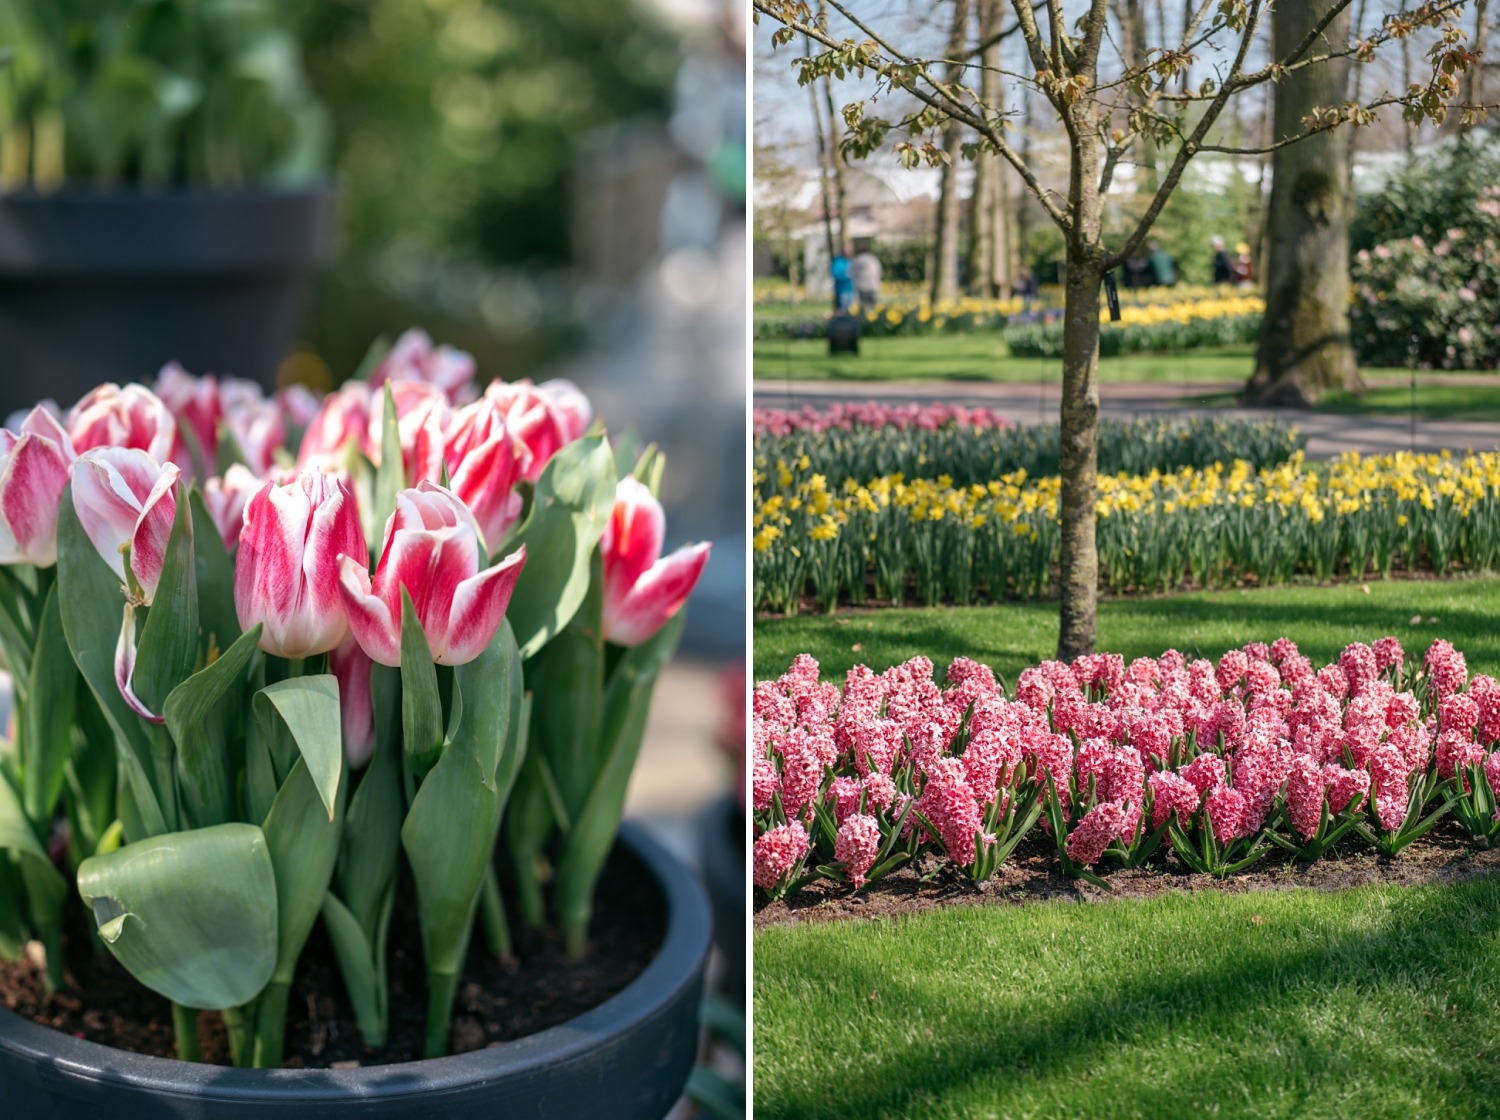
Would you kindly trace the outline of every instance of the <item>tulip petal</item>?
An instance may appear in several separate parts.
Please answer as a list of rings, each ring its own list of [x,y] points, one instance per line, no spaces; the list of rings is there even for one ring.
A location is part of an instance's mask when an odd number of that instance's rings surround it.
[[[655,634],[681,607],[695,587],[710,552],[710,543],[704,542],[683,547],[652,565],[621,600],[613,602],[606,597],[603,622],[605,636],[608,641],[625,646],[639,645]]]
[[[665,534],[665,516],[662,506],[643,483],[628,475],[619,481],[616,490],[616,502],[600,547],[604,558],[604,593],[606,602],[620,603],[660,558]]]
[[[490,644],[502,621],[526,558],[526,550],[523,546],[492,567],[473,576],[459,584],[453,596],[446,631],[440,643],[433,646],[434,660],[443,665],[461,665],[473,660]]]
[[[393,619],[391,610],[380,598],[371,593],[371,583],[368,570],[352,557],[340,557],[339,588],[352,633],[359,645],[373,661],[391,667],[400,667],[400,627]]]
[[[338,680],[344,750],[351,768],[358,769],[367,763],[375,746],[374,718],[371,684],[372,661],[355,639],[350,638],[330,654],[330,669]]]
[[[177,500],[177,484],[181,470],[174,464],[168,463],[147,496],[131,539],[130,565],[149,605],[159,583],[176,514]]]
[[[65,453],[66,435],[59,444],[43,436],[28,432],[16,441],[0,478],[0,563],[28,562],[47,568],[56,562],[56,526],[61,495],[67,483],[69,463]]]
[[[133,692],[133,674],[136,658],[135,627],[135,604],[126,602],[120,635],[117,645],[115,657],[115,679],[120,692],[129,707],[141,717],[153,723],[164,723],[164,716],[154,714]]]

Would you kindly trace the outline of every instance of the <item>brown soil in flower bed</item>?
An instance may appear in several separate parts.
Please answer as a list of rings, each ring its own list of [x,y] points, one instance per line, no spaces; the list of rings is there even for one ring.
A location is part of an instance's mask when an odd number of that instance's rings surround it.
[[[1146,899],[1174,891],[1239,893],[1300,888],[1331,890],[1385,883],[1414,886],[1500,873],[1500,849],[1477,851],[1457,823],[1446,820],[1425,837],[1389,861],[1364,846],[1347,845],[1311,865],[1297,864],[1277,848],[1249,869],[1224,880],[1187,871],[1174,860],[1163,866],[1159,856],[1147,868],[1107,870],[1108,860],[1096,869],[1113,889],[1109,891],[1067,879],[1057,870],[1056,849],[1049,838],[1032,838],[1022,844],[991,881],[976,885],[946,866],[925,879],[929,866],[904,867],[858,892],[822,879],[785,900],[769,903],[757,898],[754,928],[822,921],[886,918],[950,906],[1005,905],[1057,900],[1091,903],[1112,899]]]
[[[601,878],[588,957],[578,964],[567,962],[552,931],[529,931],[514,927],[516,962],[501,965],[481,950],[479,926],[455,1004],[450,1050],[461,1053],[497,1045],[559,1025],[608,999],[638,976],[659,949],[665,934],[665,912],[659,889],[635,861],[613,857]],[[392,1010],[388,1046],[376,1052],[362,1046],[329,943],[317,925],[301,960],[290,996],[286,1040],[287,1068],[310,1068],[402,1062],[421,1058],[427,996],[419,931],[409,893],[399,895],[390,937],[390,998]],[[46,1026],[113,1047],[169,1058],[175,1055],[169,1003],[139,984],[105,952],[91,958],[73,948],[90,936],[81,926],[69,938],[69,988],[50,997],[44,995],[41,971],[32,962],[0,963],[0,1005]],[[217,1012],[198,1015],[204,1062],[229,1065],[228,1041]]]

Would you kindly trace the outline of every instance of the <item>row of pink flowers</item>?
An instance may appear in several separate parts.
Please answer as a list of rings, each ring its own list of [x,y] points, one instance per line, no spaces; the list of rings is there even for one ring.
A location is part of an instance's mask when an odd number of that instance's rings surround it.
[[[821,680],[817,661],[802,654],[779,679],[758,684],[753,696],[751,795],[756,824],[753,879],[769,895],[782,893],[823,870],[860,887],[879,858],[884,868],[928,852],[973,876],[994,871],[986,850],[1037,823],[1056,846],[1065,869],[1091,867],[1109,854],[1130,866],[1150,856],[1163,839],[1192,868],[1225,873],[1258,857],[1272,842],[1304,858],[1315,858],[1345,834],[1364,836],[1390,852],[1419,837],[1449,807],[1482,845],[1499,840],[1500,684],[1486,675],[1469,676],[1464,657],[1446,641],[1434,642],[1419,665],[1411,665],[1397,638],[1351,644],[1333,664],[1317,667],[1288,638],[1231,651],[1215,662],[1173,652],[1129,662],[1108,653],[1023,670],[1008,697],[985,665],[958,657],[938,684],[931,660],[919,657],[878,674],[857,665],[839,685]]]
[[[992,409],[940,403],[914,403],[894,404],[877,401],[836,403],[823,410],[808,405],[797,411],[758,407],[753,413],[754,436],[787,436],[797,433],[817,434],[836,428],[847,430],[884,428],[934,430],[950,426],[975,430],[1006,429],[1013,426],[1005,417]]]
[[[413,330],[400,338],[369,381],[353,381],[320,399],[300,388],[267,396],[253,383],[192,376],[173,364],[162,371],[155,386],[101,385],[67,411],[40,405],[0,436],[0,564],[55,564],[58,510],[69,482],[80,524],[121,583],[125,617],[116,670],[123,695],[151,719],[133,692],[133,611],[153,603],[185,483],[196,485],[235,565],[234,599],[242,627],[262,626],[260,648],[287,659],[332,653],[334,672],[364,684],[362,696],[345,695],[345,719],[368,725],[368,662],[399,665],[403,589],[410,596],[435,661],[452,666],[472,660],[490,643],[503,618],[526,558],[524,546],[499,555],[524,511],[523,482],[535,482],[551,457],[584,434],[592,419],[588,399],[567,381],[476,384],[472,359]],[[708,544],[690,545],[664,556],[665,521],[661,505],[647,488],[629,476],[618,483],[615,508],[602,542],[605,637],[619,645],[638,645],[659,630],[687,599],[707,560]],[[390,390],[407,484],[384,528],[374,568],[359,498],[381,456],[385,393]],[[237,462],[211,475],[229,439]]]

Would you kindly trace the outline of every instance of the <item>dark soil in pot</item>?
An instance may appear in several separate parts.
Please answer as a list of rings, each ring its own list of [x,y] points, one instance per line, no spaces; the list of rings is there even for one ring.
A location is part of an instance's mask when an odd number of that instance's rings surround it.
[[[601,880],[589,954],[583,962],[567,962],[552,932],[514,929],[516,960],[502,965],[480,947],[478,928],[455,1006],[451,1053],[467,1053],[557,1026],[608,999],[642,972],[662,943],[666,925],[661,894],[639,863],[616,851]],[[325,1068],[404,1062],[421,1058],[426,1000],[419,928],[408,891],[398,896],[391,934],[391,1020],[388,1046],[376,1053],[361,1044],[333,955],[320,924],[304,952],[289,1003],[285,1065],[290,1068]],[[95,955],[72,948],[69,990],[46,996],[40,969],[32,962],[0,963],[0,1005],[50,1028],[119,1049],[163,1057],[175,1056],[169,1003],[138,983],[106,953]],[[227,1040],[218,1013],[202,1012],[199,1017],[204,1062],[229,1065]],[[73,947],[90,937],[81,924],[69,939]]]

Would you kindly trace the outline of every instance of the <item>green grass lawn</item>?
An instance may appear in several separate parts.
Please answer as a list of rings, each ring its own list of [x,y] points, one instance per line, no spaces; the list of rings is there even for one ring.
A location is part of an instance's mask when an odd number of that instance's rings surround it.
[[[755,1116],[791,1120],[1101,1118],[1202,1116],[1347,1120],[1492,1117],[1500,1115],[1500,879],[1426,888],[1368,887],[1343,892],[1173,895],[1151,901],[950,908],[894,921],[844,921],[759,931],[755,936],[754,1024]]]
[[[1211,657],[1254,640],[1268,641],[1290,635],[1314,661],[1331,661],[1348,642],[1396,634],[1412,655],[1419,656],[1436,637],[1447,638],[1467,655],[1471,670],[1500,675],[1500,577],[1477,577],[1461,579],[1370,582],[1368,594],[1355,585],[1213,592],[1105,600],[1100,604],[1098,649],[1127,656],[1153,656],[1170,647]],[[922,653],[943,669],[954,656],[965,655],[990,664],[1010,683],[1022,669],[1056,653],[1057,603],[1041,601],[988,606],[845,611],[837,614],[755,619],[754,660],[757,680],[777,677],[797,653],[810,652],[836,680],[857,662],[880,670]],[[1418,613],[1425,620],[1418,627],[1409,624]]]
[[[859,356],[829,355],[826,340],[762,340],[753,344],[753,372],[756,379],[831,380],[936,380],[1029,382],[1060,379],[1060,359],[1013,358],[999,332],[975,332],[966,334],[862,339]],[[1253,351],[1246,346],[1167,354],[1137,354],[1100,360],[1101,381],[1201,382],[1243,380],[1250,372]]]
[[[1320,404],[1320,411],[1366,415],[1407,416],[1414,404],[1420,418],[1500,421],[1500,374],[1493,385],[1457,385],[1423,384],[1419,376],[1414,403],[1408,375],[1405,371],[1365,371],[1372,387],[1363,395],[1341,394],[1332,395]]]

